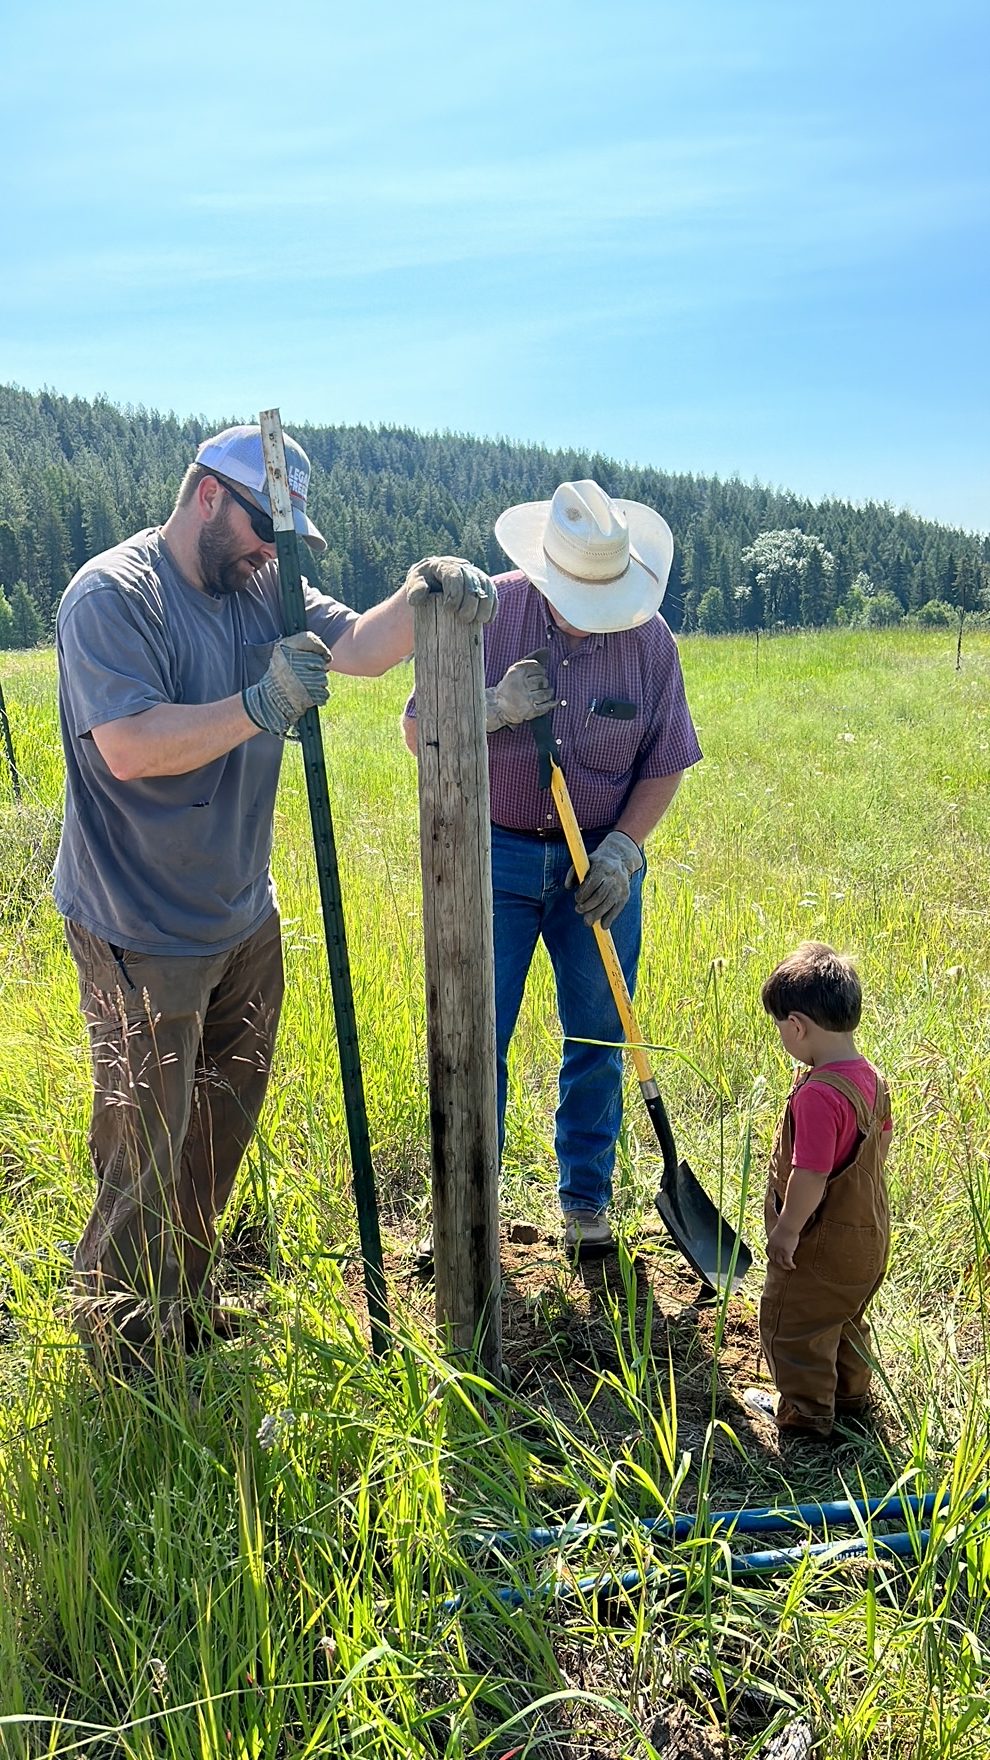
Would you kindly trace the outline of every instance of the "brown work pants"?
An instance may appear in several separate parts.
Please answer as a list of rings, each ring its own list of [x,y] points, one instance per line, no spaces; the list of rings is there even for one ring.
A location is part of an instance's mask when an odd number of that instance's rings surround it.
[[[158,1339],[182,1340],[186,1314],[194,1304],[212,1300],[211,1268],[215,1247],[215,1222],[229,1196],[265,1097],[283,993],[283,969],[279,918],[275,912],[250,938],[226,952],[202,956],[152,956],[109,945],[73,922],[66,923],[67,941],[78,970],[81,1006],[88,1028],[95,1085],[89,1143],[97,1185],[96,1202],[76,1251],[77,1325],[86,1344],[99,1353],[114,1349],[131,1361],[144,1362]]]

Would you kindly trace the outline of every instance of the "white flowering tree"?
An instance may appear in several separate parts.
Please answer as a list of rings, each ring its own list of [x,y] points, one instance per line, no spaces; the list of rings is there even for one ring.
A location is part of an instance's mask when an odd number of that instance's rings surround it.
[[[833,610],[835,558],[818,537],[793,528],[762,532],[741,555],[744,578],[740,591],[742,621],[750,627],[771,627],[775,625],[820,625],[829,621]]]

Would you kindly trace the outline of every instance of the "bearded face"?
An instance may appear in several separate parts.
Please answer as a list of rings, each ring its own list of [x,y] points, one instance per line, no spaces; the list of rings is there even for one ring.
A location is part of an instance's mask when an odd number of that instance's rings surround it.
[[[225,494],[222,504],[209,522],[202,526],[198,539],[198,560],[203,586],[210,593],[228,594],[244,589],[257,570],[267,562],[271,551],[260,546],[257,539],[247,546],[237,534],[232,513],[233,504]],[[243,524],[249,536],[253,537],[248,520],[244,516],[237,524]]]

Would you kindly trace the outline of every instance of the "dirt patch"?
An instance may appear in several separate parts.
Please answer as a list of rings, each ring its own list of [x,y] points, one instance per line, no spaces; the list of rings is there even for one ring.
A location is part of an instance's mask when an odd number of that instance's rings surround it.
[[[717,1729],[702,1723],[682,1705],[674,1705],[660,1714],[655,1720],[650,1733],[651,1743],[666,1760],[728,1760],[731,1753],[729,1742]]]
[[[633,1400],[621,1398],[615,1382],[639,1384],[641,1399],[670,1405],[673,1384],[677,1418],[677,1449],[697,1456],[709,1431],[715,1471],[708,1493],[714,1508],[777,1500],[790,1491],[795,1500],[841,1496],[852,1462],[881,1490],[890,1483],[889,1438],[881,1430],[868,1439],[842,1439],[830,1446],[791,1438],[781,1446],[774,1424],[750,1414],[742,1402],[747,1387],[768,1384],[760,1353],[757,1316],[758,1276],[723,1309],[674,1249],[660,1223],[643,1231],[625,1271],[615,1255],[574,1268],[565,1259],[557,1235],[539,1231],[536,1240],[519,1242],[507,1226],[501,1238],[503,1358],[514,1392],[573,1430],[580,1410],[599,1454],[614,1458],[641,1435]],[[388,1282],[427,1328],[433,1323],[433,1281],[417,1274],[413,1240],[385,1256]],[[346,1272],[358,1312],[364,1312],[360,1267],[353,1263]]]
[[[680,1256],[659,1221],[646,1224],[624,1265],[615,1254],[575,1268],[564,1256],[558,1233],[507,1218],[501,1236],[503,1358],[511,1389],[556,1428],[579,1434],[605,1459],[618,1459],[624,1448],[646,1441],[647,1409],[676,1406],[676,1452],[689,1452],[697,1466],[707,1436],[712,1466],[707,1491],[710,1507],[727,1509],[772,1502],[844,1497],[850,1474],[869,1492],[884,1492],[896,1476],[897,1441],[881,1419],[866,1436],[838,1435],[830,1446],[793,1437],[782,1442],[772,1422],[750,1413],[742,1401],[748,1386],[770,1386],[761,1360],[757,1315],[760,1275],[754,1270],[744,1289],[723,1307]],[[291,1279],[293,1269],[282,1260],[267,1228],[240,1221],[225,1244],[221,1283],[239,1300],[248,1300],[263,1276]],[[434,1285],[419,1263],[418,1234],[392,1235],[384,1266],[391,1305],[429,1332],[434,1326]],[[369,1334],[360,1255],[340,1252],[337,1260],[360,1327]]]
[[[625,1271],[615,1255],[575,1267],[566,1262],[557,1237],[540,1233],[533,1242],[516,1242],[506,1230],[501,1239],[503,1356],[513,1390],[538,1404],[562,1381],[586,1398],[603,1379],[628,1374],[634,1359],[650,1359],[651,1374],[665,1390],[673,1374],[684,1446],[727,1409],[751,1428],[740,1403],[741,1391],[762,1376],[754,1306],[743,1298],[734,1298],[725,1314],[660,1233],[645,1233]],[[386,1255],[386,1276],[427,1325],[433,1320],[433,1282],[417,1274],[414,1246]],[[713,1364],[716,1370],[713,1413]]]

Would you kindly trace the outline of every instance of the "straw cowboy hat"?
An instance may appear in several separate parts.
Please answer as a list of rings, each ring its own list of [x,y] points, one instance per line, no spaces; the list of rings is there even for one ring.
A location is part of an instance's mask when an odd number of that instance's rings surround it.
[[[656,614],[664,595],[673,556],[673,536],[665,520],[647,505],[609,497],[594,480],[560,484],[550,501],[522,504],[505,510],[495,524],[495,534],[502,548],[566,621],[584,632],[614,632],[644,623]]]

